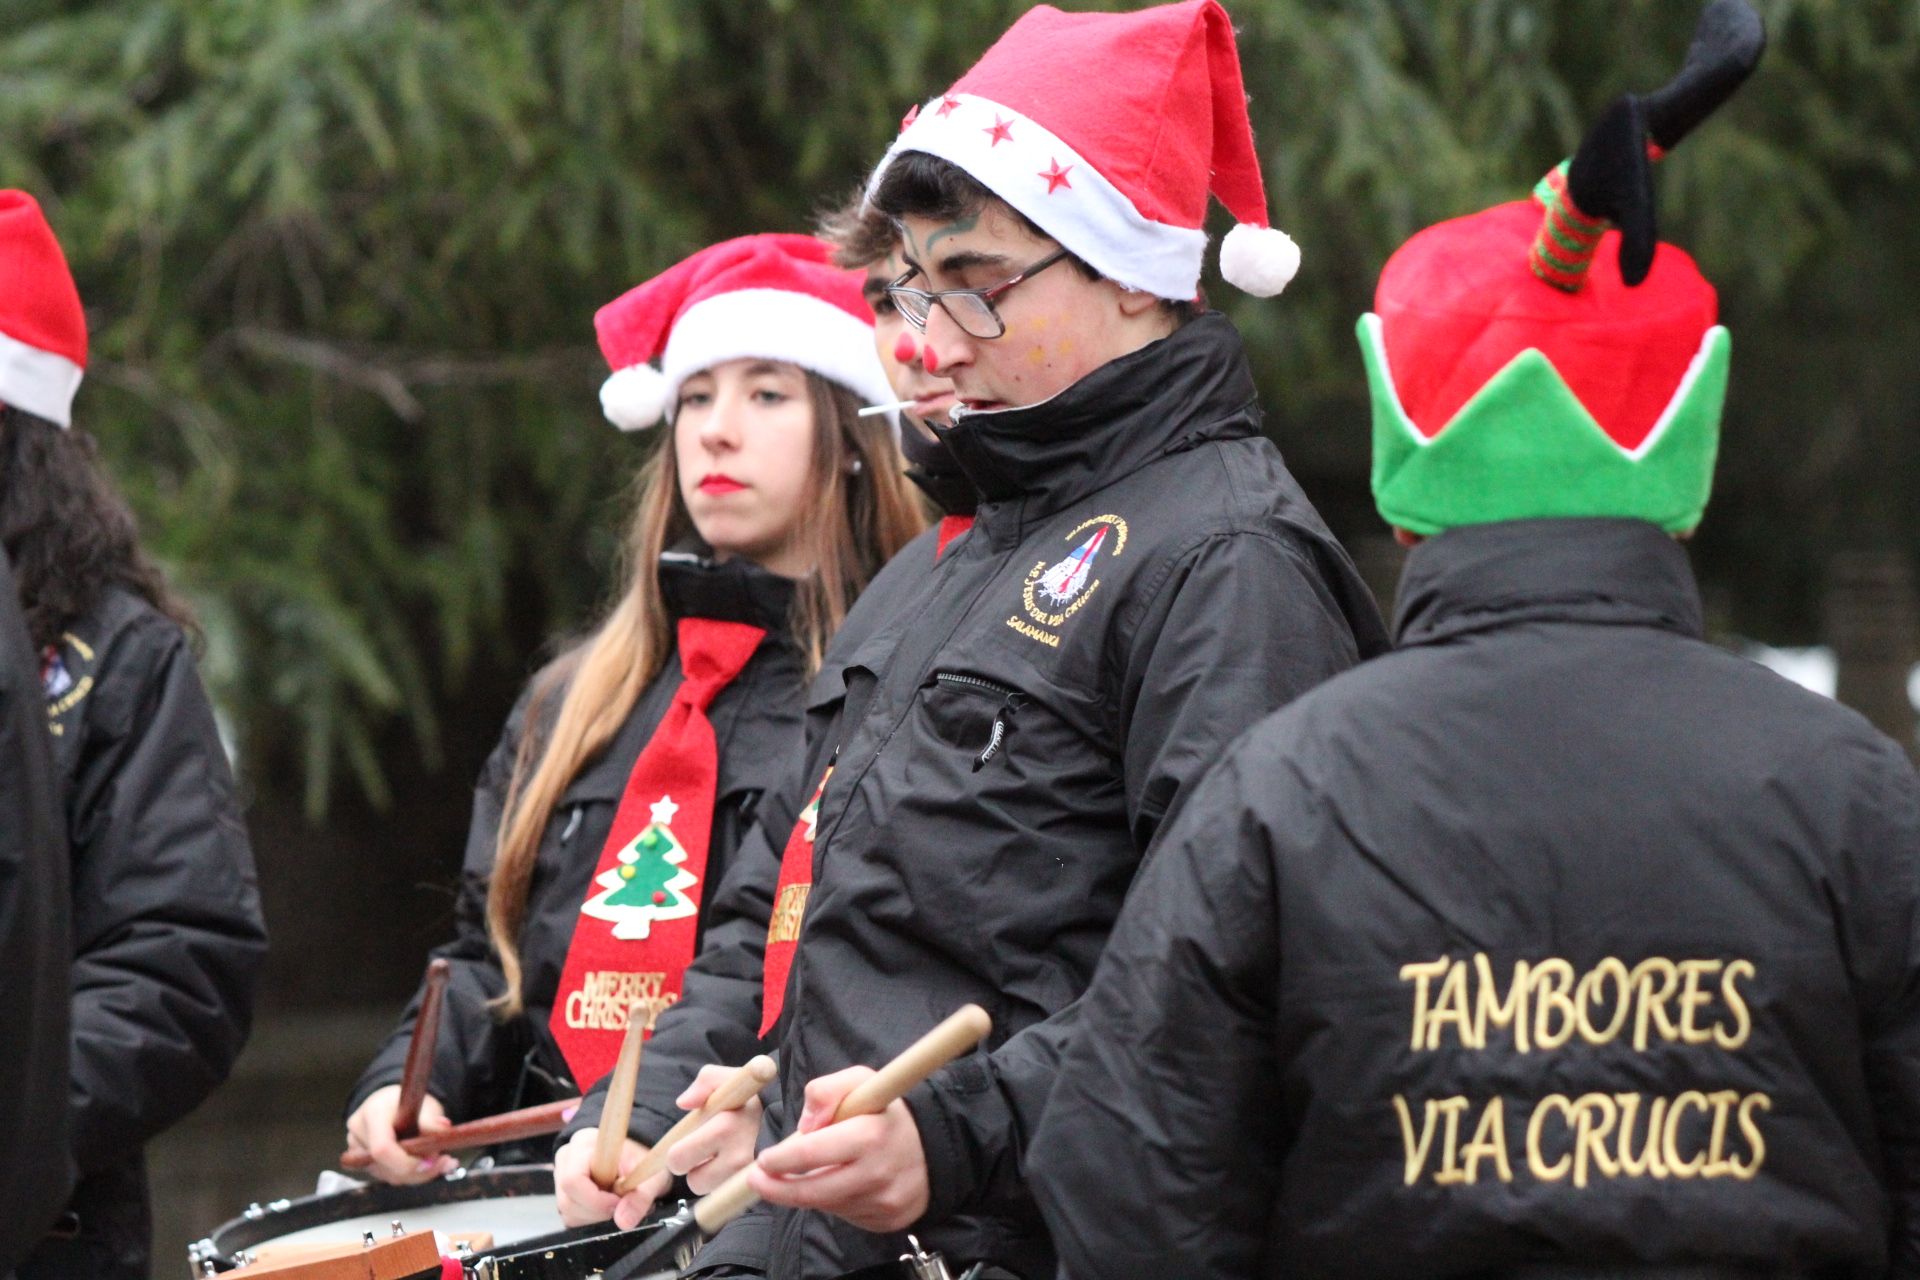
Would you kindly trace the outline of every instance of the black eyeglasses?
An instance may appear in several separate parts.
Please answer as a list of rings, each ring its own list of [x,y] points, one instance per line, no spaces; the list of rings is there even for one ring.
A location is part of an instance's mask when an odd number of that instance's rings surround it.
[[[904,282],[919,272],[917,268],[909,270],[887,287],[886,294],[915,330],[924,332],[934,304],[938,303],[960,329],[974,338],[995,339],[1005,334],[1006,325],[994,306],[994,300],[1051,265],[1068,256],[1069,251],[1064,247],[998,284],[986,288],[927,291],[906,287]]]

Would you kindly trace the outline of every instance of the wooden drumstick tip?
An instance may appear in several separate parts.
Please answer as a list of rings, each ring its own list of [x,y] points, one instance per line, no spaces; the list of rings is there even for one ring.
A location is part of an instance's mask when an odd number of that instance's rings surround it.
[[[970,1004],[961,1007],[843,1097],[835,1113],[836,1121],[864,1114],[877,1114],[949,1062],[973,1049],[991,1033],[992,1019],[981,1006]]]
[[[608,1086],[597,1132],[597,1138],[589,1169],[593,1181],[602,1189],[613,1189],[619,1177],[619,1165],[627,1135],[646,1028],[643,1006],[637,1001],[629,1008],[625,1035]]]
[[[702,1105],[681,1118],[657,1141],[642,1160],[615,1183],[612,1190],[619,1195],[629,1194],[649,1178],[666,1169],[668,1156],[673,1147],[689,1136],[712,1116],[742,1108],[777,1077],[777,1063],[768,1055],[758,1055],[737,1069],[717,1086]]]

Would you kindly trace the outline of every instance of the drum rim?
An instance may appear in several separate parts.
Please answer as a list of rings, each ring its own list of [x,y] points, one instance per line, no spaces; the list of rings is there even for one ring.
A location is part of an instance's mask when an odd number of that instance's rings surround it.
[[[407,1209],[455,1204],[474,1200],[514,1198],[531,1195],[553,1195],[552,1164],[502,1166],[461,1172],[421,1184],[395,1185],[372,1181],[355,1188],[253,1206],[209,1232],[189,1250],[194,1259],[206,1256],[209,1244],[213,1259],[232,1262],[237,1252],[284,1235],[345,1219],[391,1212],[403,1220]],[[353,1210],[317,1216],[315,1210],[351,1199],[365,1201]]]

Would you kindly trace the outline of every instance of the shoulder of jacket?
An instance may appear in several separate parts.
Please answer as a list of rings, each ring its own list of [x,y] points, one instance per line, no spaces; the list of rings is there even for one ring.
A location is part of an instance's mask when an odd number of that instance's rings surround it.
[[[135,593],[116,586],[108,588],[92,611],[69,628],[59,642],[65,657],[101,677],[116,671],[134,669],[155,669],[165,664],[176,652],[188,648],[188,638],[181,626]]]

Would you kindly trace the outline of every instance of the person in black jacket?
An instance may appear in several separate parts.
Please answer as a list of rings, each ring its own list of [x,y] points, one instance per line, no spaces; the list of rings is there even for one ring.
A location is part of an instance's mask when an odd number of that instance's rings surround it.
[[[68,1151],[70,910],[64,827],[50,757],[38,658],[29,641],[8,557],[0,548],[0,974],[0,1044],[0,1132],[10,1136],[0,1156],[0,1275],[5,1276],[37,1244],[65,1205],[74,1181]]]
[[[593,636],[536,675],[481,776],[469,835],[455,941],[435,952],[453,961],[422,1125],[465,1120],[566,1095],[597,1081],[612,1061],[636,995],[654,1020],[680,997],[682,972],[702,943],[710,892],[725,875],[758,804],[797,743],[805,680],[857,591],[922,525],[887,418],[855,415],[863,401],[893,399],[872,346],[871,321],[855,275],[829,265],[827,246],[807,237],[764,235],[717,244],[617,299],[596,317],[603,348],[615,370],[602,397],[616,424],[643,428],[671,403],[672,433],[644,475],[629,542],[630,572],[624,596]],[[396,1145],[392,1121],[418,998],[361,1079],[350,1104],[349,1139],[389,1181],[418,1180],[448,1170],[452,1157],[414,1162]]]
[[[782,781],[763,794],[724,880],[703,914],[703,947],[687,973],[683,998],[663,1014],[651,1037],[638,1079],[628,1133],[649,1149],[688,1109],[697,1108],[732,1068],[759,1050],[765,950],[783,852],[795,837],[805,841],[817,786],[839,743],[846,658],[897,609],[952,543],[971,526],[976,497],[969,480],[931,430],[948,425],[952,383],[925,370],[920,341],[885,292],[900,271],[897,227],[861,197],[824,218],[820,231],[840,267],[863,272],[862,295],[874,312],[874,345],[896,397],[913,403],[902,415],[901,447],[911,463],[906,473],[936,510],[941,520],[899,551],[865,587],[835,634],[806,694],[805,749],[790,753],[780,770]],[[570,1124],[556,1162],[556,1190],[561,1214],[574,1226],[611,1219],[624,1228],[637,1224],[672,1181],[662,1176],[617,1200],[591,1180],[587,1155],[596,1137],[604,1094],[596,1089]],[[752,1158],[761,1113],[758,1104],[714,1117],[677,1145],[667,1164],[696,1193],[706,1193]],[[592,1138],[574,1138],[581,1130],[595,1130]]]
[[[69,425],[86,349],[84,317],[63,257],[30,197],[0,192],[0,248],[13,289],[0,299],[0,455],[0,539],[14,563],[19,600],[41,662],[46,721],[69,842],[72,916],[70,1150],[79,1178],[63,1216],[19,1269],[20,1278],[146,1277],[151,1232],[143,1151],[147,1141],[185,1116],[224,1079],[249,1033],[254,985],[267,945],[250,851],[227,758],[188,643],[191,617],[139,546],[131,513],[98,466],[91,437]]]
[[[780,1097],[749,1178],[772,1209],[734,1221],[698,1257],[699,1268],[813,1277],[894,1260],[910,1228],[958,1264],[980,1260],[1029,1277],[1051,1274],[1052,1254],[1024,1177],[1026,1143],[1075,1024],[1077,1003],[1144,849],[1184,800],[1186,786],[1240,728],[1384,644],[1374,605],[1346,558],[1263,436],[1250,371],[1233,326],[1193,304],[1205,239],[1198,229],[1210,187],[1249,225],[1265,219],[1229,25],[1217,4],[1194,2],[1128,15],[1064,15],[1044,7],[1026,14],[956,87],[919,110],[869,188],[875,207],[902,222],[907,271],[889,294],[925,335],[925,365],[952,378],[962,409],[942,437],[981,494],[974,526],[847,658],[842,736],[806,842],[788,843],[774,900],[762,1024],[780,1047]],[[989,1051],[952,1064],[883,1114],[824,1127],[840,1096],[935,1022],[968,1000],[985,1004],[996,1023]],[[1284,236],[1246,225],[1227,273],[1274,292],[1290,269]],[[1104,120],[1141,112],[1141,129],[1075,130],[1080,93]],[[791,948],[785,982],[778,980],[778,946]],[[1141,65],[1103,66],[1119,50]]]
[[[1747,73],[1764,37],[1740,0],[1715,0],[1682,78],[1658,94],[1618,101],[1533,200],[1427,229],[1388,262],[1362,333],[1376,405],[1376,493],[1383,514],[1414,542],[1397,608],[1398,652],[1331,682],[1250,731],[1199,788],[1140,878],[1093,984],[1032,1149],[1035,1182],[1069,1277],[1517,1277],[1920,1276],[1920,783],[1904,751],[1853,713],[1704,642],[1699,596],[1678,536],[1698,524],[1709,488],[1728,363],[1713,291],[1683,252],[1653,242],[1647,143],[1666,151]]]

